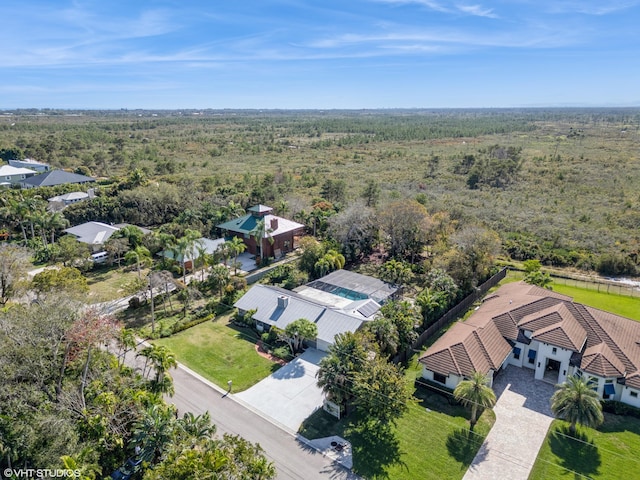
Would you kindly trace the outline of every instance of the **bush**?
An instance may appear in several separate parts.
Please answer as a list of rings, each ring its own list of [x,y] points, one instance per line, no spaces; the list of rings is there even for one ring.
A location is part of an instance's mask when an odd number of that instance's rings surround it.
[[[635,407],[618,401],[608,400],[604,400],[602,403],[603,411],[609,413],[620,415],[624,415],[631,416],[636,418],[640,418],[640,408]]]
[[[281,346],[276,348],[271,352],[274,356],[283,360],[289,360],[291,357],[290,349],[289,348],[285,346]]]
[[[181,321],[174,324],[172,328],[172,334],[174,334],[182,331],[210,320],[214,317],[213,313],[209,313],[205,316],[186,321]]]

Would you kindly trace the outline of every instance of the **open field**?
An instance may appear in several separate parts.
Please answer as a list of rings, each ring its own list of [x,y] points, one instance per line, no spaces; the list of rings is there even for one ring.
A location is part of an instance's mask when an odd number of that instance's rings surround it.
[[[578,426],[577,439],[568,436],[568,423],[557,420],[553,422],[530,476],[530,480],[544,480],[554,478],[587,478],[607,480],[624,480],[637,478],[640,471],[640,460],[638,456],[640,449],[640,420],[632,417],[605,414],[605,423],[596,430]]]
[[[474,433],[469,433],[468,410],[458,405],[450,405],[446,396],[419,387],[414,394],[417,400],[386,436],[367,435],[367,430],[358,425],[358,419],[355,414],[339,421],[322,410],[317,411],[302,425],[300,433],[309,439],[338,435],[349,440],[353,448],[354,471],[367,479],[383,478],[403,480],[438,478],[455,480],[462,478],[495,420],[493,411],[485,411],[479,420]],[[414,380],[418,366],[414,365],[407,373],[408,382]]]
[[[543,252],[547,262],[574,264],[585,269],[595,266],[591,252],[620,252],[635,258],[639,249],[640,201],[636,188],[640,181],[640,160],[637,147],[640,140],[640,111],[636,109],[588,109],[516,110],[494,110],[286,111],[205,111],[194,117],[182,112],[134,112],[84,112],[76,117],[48,111],[49,115],[17,114],[0,117],[0,148],[19,148],[24,154],[62,168],[86,167],[94,176],[124,177],[137,167],[155,179],[173,184],[177,194],[190,201],[179,208],[196,210],[201,202],[225,203],[231,199],[246,204],[262,203],[276,205],[285,200],[290,214],[307,208],[318,198],[327,179],[346,179],[351,184],[342,203],[358,199],[368,179],[379,183],[381,205],[398,198],[419,198],[431,212],[446,211],[461,222],[480,221],[499,232],[506,246],[524,255]],[[521,151],[515,173],[498,187],[469,188],[469,173],[465,158],[478,157],[492,144]]]
[[[119,299],[138,291],[136,287],[138,276],[138,272],[128,267],[116,268],[99,267],[84,274],[87,278],[89,289],[90,289],[89,298],[90,303],[105,302]],[[146,279],[149,269],[141,269],[141,278]]]
[[[232,380],[234,392],[238,392],[248,388],[269,375],[280,366],[258,355],[255,351],[254,346],[256,338],[248,329],[237,329],[230,324],[231,315],[224,315],[176,334],[171,337],[156,340],[152,342],[168,347],[176,356],[177,360],[221,387],[226,389],[228,380]]]

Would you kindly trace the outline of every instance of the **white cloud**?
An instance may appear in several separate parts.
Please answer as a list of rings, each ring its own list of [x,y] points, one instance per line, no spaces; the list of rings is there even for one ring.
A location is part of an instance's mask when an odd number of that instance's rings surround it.
[[[497,19],[498,15],[494,14],[492,9],[485,8],[480,5],[456,5],[456,8],[462,12],[473,16]]]

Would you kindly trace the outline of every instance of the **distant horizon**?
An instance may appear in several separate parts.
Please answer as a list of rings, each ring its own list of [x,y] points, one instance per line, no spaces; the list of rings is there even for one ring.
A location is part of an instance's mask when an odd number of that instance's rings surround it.
[[[333,0],[246,0],[242,2],[155,0],[97,2],[93,0],[2,0],[0,14],[7,20],[0,31],[0,106],[4,109],[26,108],[79,110],[132,109],[152,110],[209,109],[324,110],[532,108],[614,108],[640,106],[640,62],[634,60],[640,50],[640,0],[352,0],[348,2]]]
[[[229,107],[219,108],[213,107],[191,108],[140,108],[136,107],[106,108],[73,108],[51,107],[28,107],[0,108],[3,115],[9,113],[33,110],[39,112],[53,111],[72,112],[110,112],[114,113],[121,112],[188,112],[192,113],[205,112],[303,112],[335,112],[398,111],[451,111],[516,110],[614,110],[618,109],[625,110],[640,109],[640,101],[638,104],[626,105],[601,105],[587,106],[575,105],[553,106],[513,106],[481,107],[378,107],[356,108],[266,108],[253,107],[241,108]]]

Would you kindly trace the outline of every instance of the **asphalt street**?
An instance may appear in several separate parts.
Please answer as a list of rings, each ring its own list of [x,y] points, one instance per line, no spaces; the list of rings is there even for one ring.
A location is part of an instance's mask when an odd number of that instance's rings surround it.
[[[289,432],[259,415],[234,399],[233,394],[225,395],[226,391],[214,385],[183,366],[169,371],[174,381],[175,392],[174,396],[166,399],[168,403],[172,403],[178,408],[180,415],[189,411],[197,415],[209,411],[213,422],[216,426],[219,435],[226,433],[237,435],[262,446],[267,456],[276,466],[278,480],[310,480],[317,479],[356,480],[360,478],[328,457],[324,456]],[[127,360],[128,365],[139,364],[140,359],[135,360],[132,353]]]

